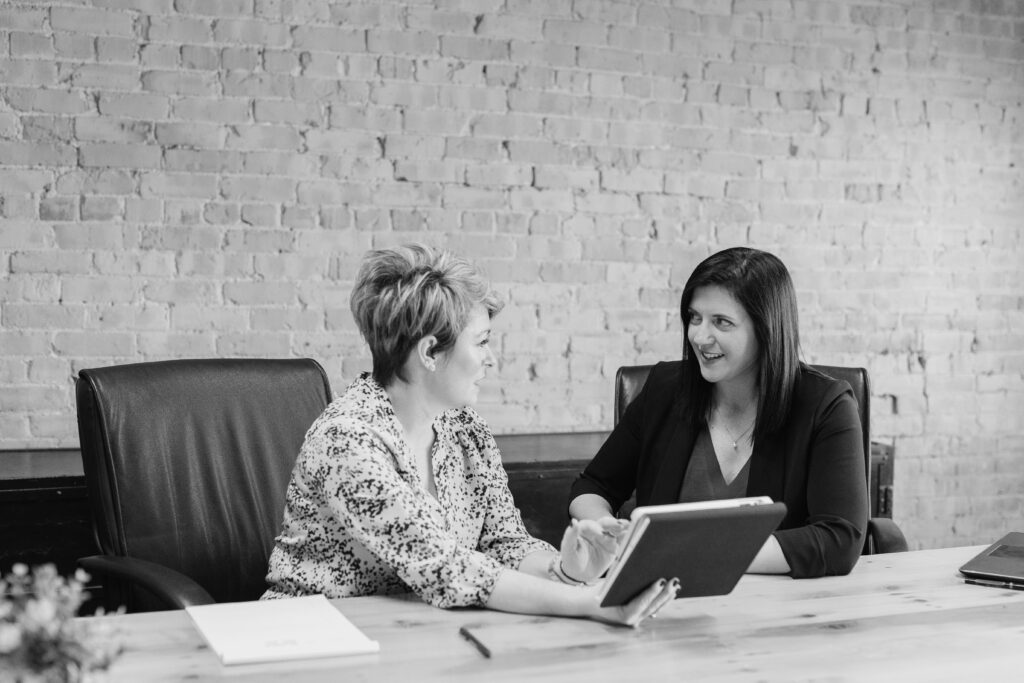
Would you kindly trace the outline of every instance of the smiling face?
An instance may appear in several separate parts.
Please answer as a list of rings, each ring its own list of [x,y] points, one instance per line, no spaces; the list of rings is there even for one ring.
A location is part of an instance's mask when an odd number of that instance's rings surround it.
[[[435,393],[446,409],[475,405],[479,396],[479,383],[485,378],[487,369],[496,365],[496,360],[489,346],[491,330],[490,317],[485,306],[479,305],[472,309],[465,327],[457,338],[454,346],[447,351],[438,354],[436,371],[432,377]]]
[[[752,321],[746,311],[726,289],[718,286],[706,286],[695,289],[687,314],[687,339],[698,360],[703,378],[711,383],[742,381],[756,384],[760,351]]]

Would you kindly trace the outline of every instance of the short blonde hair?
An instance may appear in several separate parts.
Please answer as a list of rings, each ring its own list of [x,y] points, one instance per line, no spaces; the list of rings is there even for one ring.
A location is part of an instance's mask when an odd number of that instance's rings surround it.
[[[483,304],[491,318],[501,310],[503,303],[477,269],[467,261],[448,251],[436,250],[418,243],[395,248],[369,251],[364,257],[350,299],[350,305],[355,321],[371,352],[374,379],[383,386],[389,386],[396,378],[409,381],[404,372],[405,362],[418,341],[432,334],[437,340],[435,352],[443,352],[451,348],[466,325],[472,308]]]

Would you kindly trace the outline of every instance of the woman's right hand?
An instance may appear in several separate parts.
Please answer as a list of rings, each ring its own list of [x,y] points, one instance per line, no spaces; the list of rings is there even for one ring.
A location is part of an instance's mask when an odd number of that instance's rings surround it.
[[[584,589],[588,594],[587,598],[593,600],[594,609],[593,613],[587,615],[591,618],[613,624],[635,627],[649,617],[653,617],[661,608],[675,598],[680,586],[678,579],[674,578],[670,581],[660,580],[653,583],[630,602],[616,607],[600,607],[596,596],[599,589],[595,586]]]

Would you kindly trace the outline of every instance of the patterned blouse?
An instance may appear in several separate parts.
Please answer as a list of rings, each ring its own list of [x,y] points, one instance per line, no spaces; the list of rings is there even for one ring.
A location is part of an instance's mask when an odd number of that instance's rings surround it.
[[[496,444],[484,420],[471,408],[446,411],[433,422],[436,437],[432,457],[437,495],[436,499],[425,490],[386,391],[366,373],[330,404],[307,432],[287,490],[283,527],[269,560],[267,598],[323,593],[331,598],[412,591],[437,607],[474,606],[485,604],[502,569],[517,568],[527,553],[554,548],[528,535],[512,498]]]

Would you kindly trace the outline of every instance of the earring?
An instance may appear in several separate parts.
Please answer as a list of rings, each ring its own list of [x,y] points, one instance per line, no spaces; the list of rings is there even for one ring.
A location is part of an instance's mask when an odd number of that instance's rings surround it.
[[[426,368],[430,371],[432,372],[436,370],[436,363],[433,361],[429,361],[431,362],[426,363]]]

